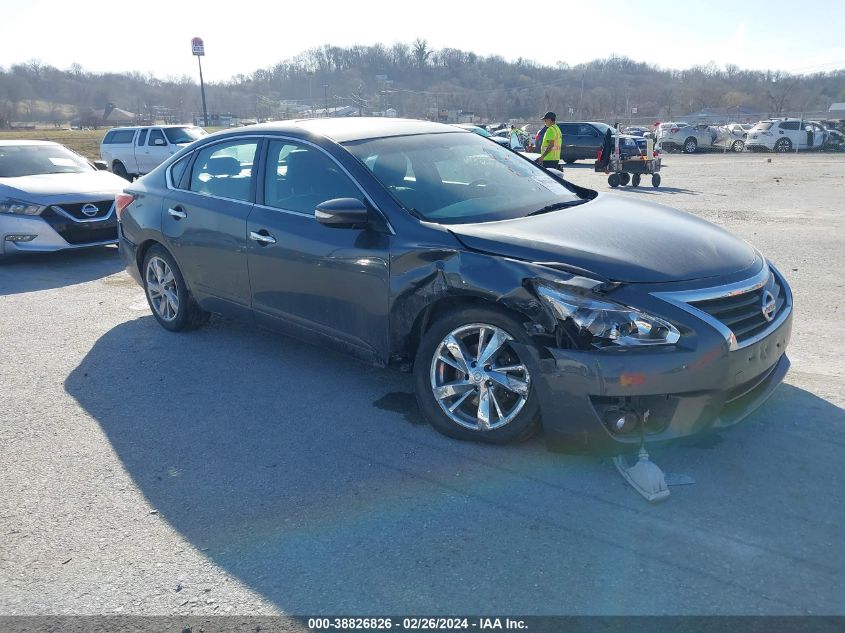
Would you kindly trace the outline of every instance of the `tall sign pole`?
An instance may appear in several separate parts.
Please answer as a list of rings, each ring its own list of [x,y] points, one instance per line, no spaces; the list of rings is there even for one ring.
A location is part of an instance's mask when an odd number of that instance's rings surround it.
[[[204,122],[204,126],[208,128],[208,116],[206,104],[206,98],[205,94],[201,63],[201,57],[204,56],[204,44],[202,39],[198,37],[194,37],[191,42],[192,44],[192,54],[196,56],[198,60],[201,89]]]

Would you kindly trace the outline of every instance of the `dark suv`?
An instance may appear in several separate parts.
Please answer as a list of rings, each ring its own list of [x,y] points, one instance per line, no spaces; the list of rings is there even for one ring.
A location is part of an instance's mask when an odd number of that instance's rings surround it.
[[[561,157],[567,164],[571,164],[578,160],[584,159],[595,160],[598,150],[602,147],[607,130],[611,130],[615,138],[616,131],[608,124],[593,122],[558,122],[557,124],[562,133],[563,141]],[[623,158],[638,154],[637,147],[632,136],[623,136],[630,141],[620,143],[620,153]]]
[[[419,407],[435,429],[453,437],[501,443],[525,437],[540,425],[553,449],[617,451],[637,446],[641,433],[660,441],[735,423],[761,404],[782,380],[790,364],[785,354],[791,331],[792,301],[787,281],[756,249],[715,225],[667,207],[577,187],[509,149],[452,126],[416,121],[356,118],[263,124],[222,132],[197,141],[127,188],[117,199],[121,253],[129,271],[143,285],[153,315],[166,330],[183,331],[203,325],[211,312],[249,319],[264,327],[335,347],[374,364],[412,368]]]

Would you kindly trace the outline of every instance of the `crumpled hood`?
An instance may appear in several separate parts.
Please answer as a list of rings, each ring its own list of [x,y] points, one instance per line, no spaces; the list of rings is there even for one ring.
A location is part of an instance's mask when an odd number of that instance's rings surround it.
[[[8,197],[41,204],[56,204],[82,196],[88,199],[99,194],[105,197],[112,197],[123,190],[129,183],[124,179],[105,171],[91,171],[91,172],[63,174],[44,174],[11,178],[0,178],[0,198]]]
[[[610,194],[599,194],[595,199],[578,206],[535,216],[497,222],[447,226],[467,248],[532,262],[552,262],[577,267],[615,281],[638,283],[657,283],[697,279],[731,274],[752,266],[757,255],[750,245],[721,228],[692,215],[661,205]]]

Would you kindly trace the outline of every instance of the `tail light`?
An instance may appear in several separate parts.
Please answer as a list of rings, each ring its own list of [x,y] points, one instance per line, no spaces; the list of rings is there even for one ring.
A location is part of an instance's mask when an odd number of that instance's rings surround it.
[[[659,151],[656,149],[653,150],[653,155],[654,157],[658,157],[659,155]]]
[[[134,201],[136,197],[134,194],[126,193],[121,193],[116,195],[116,213],[118,221],[122,221],[122,215],[125,209]]]

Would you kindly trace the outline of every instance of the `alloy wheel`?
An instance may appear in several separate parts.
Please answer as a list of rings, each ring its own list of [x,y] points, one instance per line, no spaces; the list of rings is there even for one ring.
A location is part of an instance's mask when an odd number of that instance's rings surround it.
[[[173,272],[167,262],[162,258],[155,256],[148,261],[145,273],[146,288],[150,304],[161,319],[168,322],[172,321],[177,317],[179,309],[179,292]]]
[[[489,324],[475,323],[457,328],[448,334],[437,347],[430,368],[430,379],[432,392],[441,409],[453,422],[466,429],[484,432],[501,428],[513,421],[524,407],[529,397],[530,377],[528,370],[511,344],[515,339],[504,330]]]

